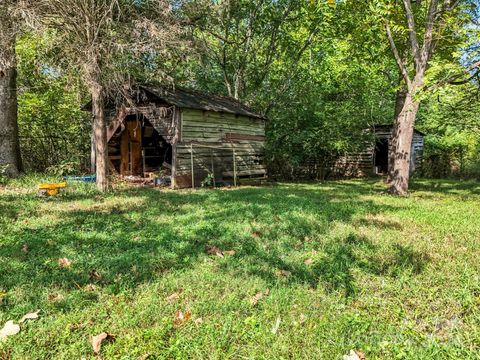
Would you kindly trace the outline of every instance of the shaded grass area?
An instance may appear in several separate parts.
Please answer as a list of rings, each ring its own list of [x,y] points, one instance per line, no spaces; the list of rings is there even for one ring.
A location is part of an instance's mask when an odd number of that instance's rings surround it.
[[[480,206],[480,184],[473,182],[415,181],[410,198],[395,198],[381,194],[382,184],[371,181],[349,181],[318,184],[282,184],[272,187],[228,190],[164,191],[149,189],[120,189],[110,194],[98,194],[89,186],[73,186],[64,196],[53,199],[38,199],[33,189],[34,180],[24,179],[0,191],[0,293],[5,293],[0,304],[0,322],[19,319],[24,313],[38,309],[42,310],[40,319],[26,324],[19,334],[0,344],[0,358],[65,359],[94,357],[88,341],[89,336],[105,331],[115,334],[117,341],[103,345],[102,354],[105,358],[259,358],[340,358],[351,349],[361,350],[370,358],[428,359],[433,358],[477,358],[480,350]],[[235,255],[222,257],[207,255],[205,245],[236,251]],[[192,319],[179,326],[174,326],[175,312],[191,311]],[[253,307],[249,300],[258,292],[268,293]],[[57,259],[67,257],[73,263],[67,268],[60,267]],[[94,269],[101,275],[100,279],[90,275]],[[172,300],[165,299],[174,292],[179,296]],[[271,330],[279,319],[280,324],[276,332]],[[278,275],[282,269],[288,276]],[[26,243],[28,252],[21,251]]]

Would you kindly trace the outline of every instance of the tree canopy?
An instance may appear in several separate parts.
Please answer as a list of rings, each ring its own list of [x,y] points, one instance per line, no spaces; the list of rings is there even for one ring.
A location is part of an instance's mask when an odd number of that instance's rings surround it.
[[[125,82],[166,82],[233,97],[255,108],[267,117],[267,152],[271,174],[289,178],[301,175],[305,164],[315,164],[315,171],[308,171],[308,176],[321,178],[329,176],[327,165],[334,157],[358,150],[369,135],[364,130],[376,124],[399,124],[397,129],[402,129],[401,111],[396,111],[400,100],[410,99],[416,114],[405,129],[413,125],[426,133],[425,176],[478,176],[479,167],[480,132],[478,114],[479,9],[476,1],[394,0],[357,1],[227,0],[211,1],[207,0],[115,2],[93,2],[99,11],[96,15],[82,10],[91,9],[87,0],[69,2],[42,0],[35,6],[40,25],[33,30],[26,26],[17,44],[20,132],[23,152],[31,161],[26,161],[27,167],[33,171],[69,163],[78,171],[85,169],[88,161],[90,118],[79,111],[80,104],[88,102],[95,89],[104,98],[108,89],[121,88]],[[67,147],[75,149],[63,154],[55,135],[60,126]],[[411,114],[410,106],[404,105],[405,114]]]

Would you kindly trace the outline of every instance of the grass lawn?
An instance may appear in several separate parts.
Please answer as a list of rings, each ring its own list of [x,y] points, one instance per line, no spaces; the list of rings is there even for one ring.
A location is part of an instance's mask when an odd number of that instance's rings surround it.
[[[104,331],[115,335],[115,341],[104,342],[100,354],[103,359],[340,359],[352,349],[362,351],[368,359],[478,359],[480,355],[480,182],[414,181],[410,198],[395,198],[381,194],[382,184],[370,181],[346,181],[317,184],[282,184],[272,187],[225,190],[172,191],[132,188],[102,195],[85,185],[70,188],[64,196],[53,199],[37,199],[33,181],[24,179],[0,190],[0,329],[7,320],[18,321],[25,313],[40,309],[40,318],[23,323],[20,333],[0,343],[0,359],[68,359],[95,358],[88,338]],[[236,251],[223,257],[207,254],[206,246],[214,246],[223,251]],[[67,267],[59,266],[59,258],[67,258],[72,264]],[[183,321],[176,319],[178,310],[186,314]]]

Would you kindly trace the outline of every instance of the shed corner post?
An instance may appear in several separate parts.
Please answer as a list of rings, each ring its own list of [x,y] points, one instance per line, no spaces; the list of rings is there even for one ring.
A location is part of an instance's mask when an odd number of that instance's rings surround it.
[[[232,144],[233,159],[233,163],[234,181],[234,187],[237,187],[237,179],[236,162],[236,158],[235,149]]]
[[[191,162],[191,173],[192,185],[192,189],[195,189],[194,176],[194,160],[193,147],[193,143],[190,144]]]

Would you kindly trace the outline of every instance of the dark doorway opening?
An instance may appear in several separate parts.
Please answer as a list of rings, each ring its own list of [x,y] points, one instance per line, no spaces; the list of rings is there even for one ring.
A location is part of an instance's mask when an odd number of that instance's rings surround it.
[[[171,169],[172,157],[172,147],[153,126],[149,120],[143,116],[139,115],[128,115],[110,140],[108,144],[109,159],[112,167],[122,176],[132,175],[135,176],[143,176],[148,172],[158,172],[164,168]]]
[[[375,147],[374,162],[375,172],[378,174],[386,174],[388,171],[388,139],[377,139]]]

